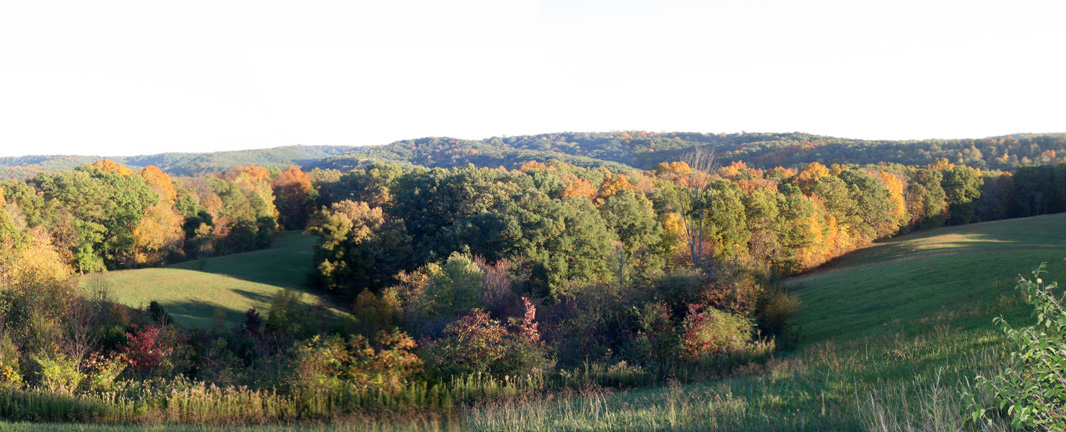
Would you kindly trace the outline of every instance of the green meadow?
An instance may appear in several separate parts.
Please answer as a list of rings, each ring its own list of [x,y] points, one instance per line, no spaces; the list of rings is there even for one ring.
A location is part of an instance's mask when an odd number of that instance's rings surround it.
[[[269,249],[184,262],[165,267],[115,271],[83,277],[80,283],[85,290],[98,283],[108,287],[111,295],[119,302],[136,307],[146,306],[153,300],[165,307],[177,324],[189,328],[206,328],[214,326],[220,318],[230,325],[243,322],[245,312],[252,307],[265,314],[269,309],[271,298],[286,287],[304,292],[304,302],[327,305],[329,310],[336,314],[343,313],[325,298],[310,292],[309,285],[312,269],[312,246],[316,237],[295,232],[281,233]]]

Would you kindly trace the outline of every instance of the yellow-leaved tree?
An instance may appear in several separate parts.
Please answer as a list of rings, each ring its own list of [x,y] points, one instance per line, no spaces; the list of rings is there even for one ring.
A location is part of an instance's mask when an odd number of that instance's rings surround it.
[[[164,261],[169,255],[182,253],[182,244],[185,236],[182,227],[184,219],[174,208],[177,193],[172,179],[165,173],[155,166],[148,166],[137,172],[160,198],[159,203],[145,209],[145,213],[138,224],[133,230],[133,260],[135,265],[140,266],[153,265]]]
[[[886,172],[879,172],[878,176],[889,191],[892,205],[892,217],[894,225],[889,232],[894,232],[907,223],[908,219],[907,210],[907,205],[903,194],[904,188],[903,182],[899,177],[894,174]]]

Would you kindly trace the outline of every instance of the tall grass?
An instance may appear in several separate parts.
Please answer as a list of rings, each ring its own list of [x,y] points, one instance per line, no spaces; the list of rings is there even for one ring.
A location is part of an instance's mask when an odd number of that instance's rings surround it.
[[[592,385],[586,387],[475,404],[459,413],[464,430],[523,431],[753,430],[934,431],[987,431],[1010,430],[1009,422],[1003,417],[976,423],[969,420],[968,401],[961,396],[965,391],[974,391],[970,380],[976,375],[997,369],[1003,361],[1005,342],[1000,334],[991,329],[969,329],[939,323],[932,331],[901,332],[845,342],[827,341],[788,356],[737,367],[724,379],[689,382],[674,380],[669,383],[626,391]],[[978,396],[987,399],[991,396],[977,392]]]

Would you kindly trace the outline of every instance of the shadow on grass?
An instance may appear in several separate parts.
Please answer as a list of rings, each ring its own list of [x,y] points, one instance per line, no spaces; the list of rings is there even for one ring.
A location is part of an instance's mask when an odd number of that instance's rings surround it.
[[[254,301],[270,304],[272,297],[261,293],[258,293],[240,289],[234,289],[230,290],[240,295],[248,298]]]
[[[187,329],[227,330],[245,322],[248,309],[238,309],[210,302],[186,300],[177,302],[170,302],[162,304],[178,326]],[[333,308],[329,305],[318,302],[311,302],[308,306],[311,313],[320,318],[330,321],[343,319],[345,315],[339,310]],[[257,300],[266,304],[252,306],[264,320],[269,314],[270,296],[247,292]],[[220,324],[224,325],[227,328],[220,328]]]
[[[178,326],[188,329],[195,328],[219,330],[227,330],[219,327],[219,323],[216,317],[221,317],[228,328],[245,321],[245,310],[239,310],[214,303],[201,301],[187,301],[169,302],[162,304]],[[260,314],[266,314],[266,310],[260,310]]]

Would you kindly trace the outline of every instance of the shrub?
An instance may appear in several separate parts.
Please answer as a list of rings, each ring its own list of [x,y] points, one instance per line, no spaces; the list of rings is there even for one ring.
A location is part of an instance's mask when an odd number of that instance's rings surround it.
[[[39,364],[40,384],[46,389],[51,392],[65,393],[69,394],[74,392],[85,378],[85,374],[80,371],[78,361],[67,356],[61,353],[52,353],[42,352],[32,357]]]
[[[474,308],[480,306],[481,280],[484,273],[469,257],[458,253],[454,253],[440,266],[440,272],[430,277],[424,294],[427,298],[427,304],[436,315],[462,315]]]
[[[787,293],[781,287],[776,287],[771,289],[767,289],[760,298],[756,311],[756,316],[759,327],[765,334],[777,336],[783,336],[788,328],[788,320],[801,308],[801,302],[797,296]]]
[[[510,319],[510,328],[508,349],[505,350],[502,364],[510,367],[511,371],[504,371],[506,375],[513,375],[517,373],[542,372],[554,366],[539,330],[539,324],[535,322],[536,308],[528,298],[522,297],[523,311],[522,317],[514,317]]]
[[[753,327],[751,321],[743,317],[709,307],[698,305],[689,305],[689,311],[682,323],[682,358],[689,360],[694,360],[703,358],[709,355],[722,354],[742,349],[750,342]]]
[[[1027,302],[1034,307],[1035,325],[1016,329],[999,316],[994,320],[1017,348],[1011,353],[1009,366],[996,376],[989,378],[978,376],[977,380],[982,387],[994,394],[1000,402],[1000,409],[1006,408],[1014,426],[1019,428],[1026,427],[1035,429],[1066,430],[1066,351],[1066,317],[1062,305],[1064,297],[1055,295],[1056,283],[1044,284],[1040,277],[1045,272],[1045,265],[1041,264],[1030,279],[1021,278],[1016,288],[1022,291]],[[986,409],[978,406],[975,401],[972,405],[974,421],[986,414]]]
[[[499,377],[527,374],[544,370],[552,366],[547,350],[541,340],[537,324],[533,320],[536,311],[531,302],[525,300],[526,311],[522,317],[514,319],[509,329],[480,309],[474,309],[468,314],[444,328],[444,337],[429,344],[425,350],[427,359],[442,374],[451,376],[484,373]]]
[[[701,293],[701,302],[712,306],[718,309],[744,315],[751,315],[754,311],[764,289],[761,283],[754,275],[738,269],[725,267],[719,267]]]
[[[271,299],[271,304],[265,326],[268,331],[280,332],[295,338],[305,337],[317,332],[314,318],[310,306],[302,302],[303,293],[290,288],[286,288]]]
[[[638,320],[638,330],[634,340],[636,347],[636,358],[661,366],[671,363],[677,359],[679,355],[680,336],[672,320],[672,315],[670,310],[664,302],[646,303],[639,311]]]
[[[115,379],[126,369],[126,365],[121,359],[114,357],[106,358],[98,353],[93,353],[82,362],[87,370],[87,383],[90,390],[99,392],[113,390]]]
[[[413,339],[397,329],[379,332],[372,343],[360,335],[353,335],[346,341],[338,335],[323,338],[316,336],[305,342],[299,343],[295,350],[295,360],[293,364],[293,387],[306,391],[337,390],[350,389],[360,391],[378,390],[393,393],[399,392],[411,383],[411,377],[422,370],[422,361],[410,351],[417,346]]]
[[[429,347],[428,356],[437,368],[446,375],[464,375],[474,373],[489,373],[504,356],[504,347],[507,331],[498,320],[493,319],[481,309],[474,309],[469,314],[450,324],[444,330],[445,337],[435,341]]]
[[[172,320],[169,314],[163,306],[156,301],[152,300],[148,305],[147,312],[152,321],[161,326],[165,326],[171,324]]]
[[[19,359],[20,355],[9,334],[5,331],[0,337],[0,388],[13,389],[20,388],[23,383]]]
[[[127,342],[121,346],[121,353],[130,369],[142,375],[149,375],[161,366],[165,366],[172,349],[161,341],[161,328],[148,325],[139,328],[136,324],[131,324],[132,332],[126,333]]]
[[[390,328],[396,324],[398,315],[400,314],[399,303],[395,293],[391,291],[387,291],[378,296],[369,290],[365,290],[356,297],[352,305],[351,311],[356,320],[355,331],[366,336],[373,335],[382,330]]]

